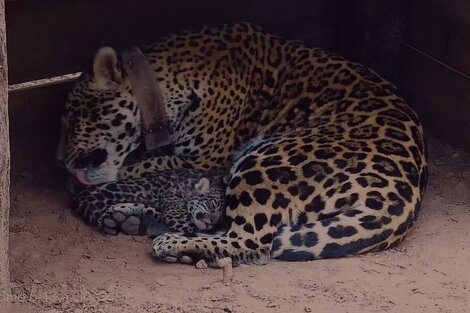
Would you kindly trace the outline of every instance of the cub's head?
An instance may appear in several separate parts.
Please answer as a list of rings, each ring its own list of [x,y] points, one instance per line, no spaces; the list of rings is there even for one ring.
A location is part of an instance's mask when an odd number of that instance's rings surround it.
[[[199,230],[206,231],[212,230],[215,227],[222,221],[225,211],[225,194],[228,181],[228,174],[219,171],[208,172],[208,177],[201,178],[194,186],[196,192],[187,203],[187,208],[192,217],[192,221]]]
[[[129,82],[121,68],[115,51],[108,47],[103,47],[96,53],[92,70],[84,72],[78,79],[68,97],[62,119],[61,137],[57,151],[57,158],[59,162],[63,163],[67,170],[83,184],[96,184],[116,180],[118,172],[128,154],[140,145],[141,121],[140,111],[131,90]]]

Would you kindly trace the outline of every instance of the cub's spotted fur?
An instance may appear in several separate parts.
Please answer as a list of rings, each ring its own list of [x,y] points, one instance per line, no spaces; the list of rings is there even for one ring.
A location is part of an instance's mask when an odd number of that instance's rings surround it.
[[[206,172],[191,170],[171,170],[149,175],[143,178],[128,179],[85,187],[74,196],[73,209],[87,221],[103,230],[107,234],[115,235],[121,232],[130,235],[147,235],[154,236],[169,232],[176,232],[188,235],[193,235],[198,231],[211,231],[222,224],[224,213],[225,194],[226,182],[224,178],[226,172],[221,170],[211,170]]]
[[[427,166],[421,125],[415,113],[398,94],[394,86],[366,67],[334,55],[271,35],[250,24],[235,24],[205,27],[198,31],[181,33],[163,38],[144,51],[155,73],[155,80],[162,92],[169,119],[171,138],[175,146],[174,154],[152,158],[129,166],[122,166],[124,158],[141,143],[141,116],[129,82],[116,54],[111,48],[101,49],[96,55],[93,71],[82,74],[70,95],[63,118],[64,128],[61,156],[69,171],[88,184],[114,180],[118,177],[135,177],[163,170],[189,168],[200,170],[229,167],[231,173],[226,196],[226,217],[230,227],[225,236],[215,237],[201,236],[191,237],[175,234],[163,235],[156,238],[153,247],[155,256],[168,261],[204,259],[213,264],[217,258],[230,256],[234,263],[266,263],[271,257],[286,260],[308,260],[337,257],[385,249],[402,240],[417,218],[427,179]],[[231,162],[230,153],[242,147],[235,162]]]

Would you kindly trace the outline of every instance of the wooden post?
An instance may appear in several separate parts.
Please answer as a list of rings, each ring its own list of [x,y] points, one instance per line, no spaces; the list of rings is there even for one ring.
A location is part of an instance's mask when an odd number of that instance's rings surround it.
[[[5,9],[4,0],[0,0],[0,312],[10,312],[10,304],[11,300],[10,289],[9,260],[8,262],[9,251],[8,247],[9,223],[9,214],[10,200],[9,196],[10,190],[10,159],[9,136],[8,113],[8,90],[7,67],[6,32],[5,21]]]

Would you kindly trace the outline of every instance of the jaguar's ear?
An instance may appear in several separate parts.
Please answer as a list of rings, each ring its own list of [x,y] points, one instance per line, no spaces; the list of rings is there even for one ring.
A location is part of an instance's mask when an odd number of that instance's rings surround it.
[[[210,186],[210,182],[208,178],[204,177],[203,177],[194,185],[195,191],[201,194],[207,194],[209,191]]]
[[[114,90],[118,88],[122,80],[121,74],[118,68],[118,60],[116,52],[113,48],[109,47],[102,47],[96,52],[94,59],[93,69],[94,81],[97,85],[98,88],[105,90]]]

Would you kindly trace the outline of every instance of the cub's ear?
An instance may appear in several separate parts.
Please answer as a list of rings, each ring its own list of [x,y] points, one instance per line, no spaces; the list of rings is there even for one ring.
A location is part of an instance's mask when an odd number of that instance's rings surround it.
[[[231,175],[230,173],[225,175],[222,178],[222,182],[226,185],[228,185],[230,181]]]
[[[116,52],[113,48],[109,47],[102,47],[96,52],[94,59],[93,70],[94,80],[98,88],[105,90],[114,90],[118,88],[122,80],[121,72],[118,69],[118,60]]]
[[[209,191],[210,186],[210,182],[208,178],[204,177],[203,177],[194,185],[195,191],[201,194],[207,194]]]

